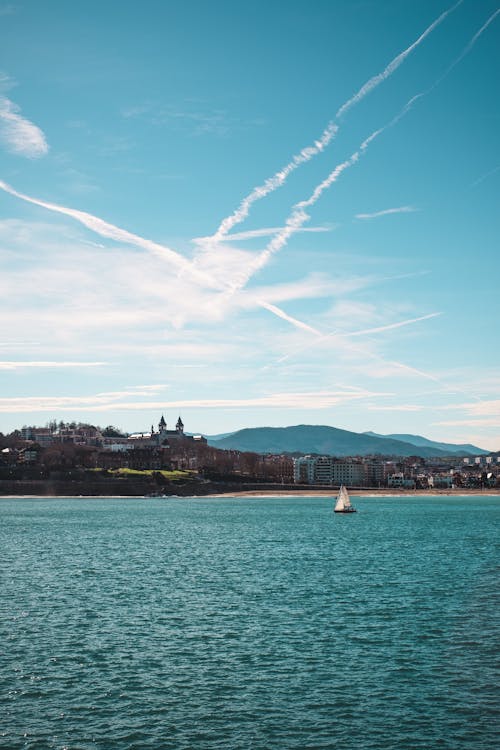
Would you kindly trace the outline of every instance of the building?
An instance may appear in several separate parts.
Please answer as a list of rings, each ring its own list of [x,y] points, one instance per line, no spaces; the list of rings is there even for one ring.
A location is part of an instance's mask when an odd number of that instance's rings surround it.
[[[206,444],[206,439],[200,435],[186,435],[184,432],[184,425],[179,415],[174,431],[167,429],[167,424],[163,415],[158,424],[158,429],[156,432],[152,424],[150,432],[134,433],[127,438],[129,447],[138,447],[142,448],[183,444],[201,443]]]
[[[306,456],[294,459],[293,465],[294,471],[294,482],[299,483],[333,485],[338,485],[345,484],[351,486],[355,485],[357,486],[366,484],[366,468],[361,462],[355,461],[340,461],[331,456]]]
[[[21,430],[21,438],[27,442],[34,442],[43,447],[51,445],[55,442],[54,434],[50,428],[41,428],[29,426],[24,426]]]
[[[416,485],[416,481],[412,478],[406,477],[403,472],[396,472],[396,473],[389,475],[387,479],[387,486],[393,488],[414,489]]]
[[[365,484],[366,471],[364,466],[361,462],[349,461],[340,462],[336,460],[333,464],[333,484],[355,486],[357,486]]]

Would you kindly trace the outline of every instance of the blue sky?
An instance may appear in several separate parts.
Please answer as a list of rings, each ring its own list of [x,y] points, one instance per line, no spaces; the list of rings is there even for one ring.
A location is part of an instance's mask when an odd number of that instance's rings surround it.
[[[497,0],[340,0],[225,2],[151,0],[115,3],[14,2],[0,4],[0,432],[54,418],[117,425],[127,430],[146,429],[164,413],[170,427],[181,413],[187,430],[209,434],[262,425],[327,424],[357,431],[406,432],[500,450],[498,195],[500,181],[498,70],[500,19]]]

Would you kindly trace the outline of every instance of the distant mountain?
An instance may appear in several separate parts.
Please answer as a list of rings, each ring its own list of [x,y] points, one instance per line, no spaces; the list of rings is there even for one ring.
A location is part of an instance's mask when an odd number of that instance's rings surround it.
[[[357,433],[328,426],[308,425],[299,425],[282,428],[267,427],[242,429],[223,438],[207,437],[209,444],[218,448],[263,453],[298,453],[305,454],[314,453],[328,455],[345,456],[379,454],[405,457],[414,455],[425,458],[455,455],[468,455],[477,454],[477,449],[473,448],[471,452],[461,450],[461,446],[451,446],[445,450],[439,448],[430,441],[430,445],[420,445],[395,438],[367,433]]]
[[[476,456],[488,454],[490,452],[480,448],[471,444],[452,444],[434,441],[418,435],[406,434],[390,434],[386,435],[378,434],[370,431],[362,434],[376,437],[401,441],[406,442],[423,448],[423,446],[433,448],[446,452],[447,454],[472,455]]]
[[[223,433],[209,436],[205,436],[211,445],[212,441],[217,441],[225,438],[230,436],[234,434],[234,432],[226,432],[228,433]]]

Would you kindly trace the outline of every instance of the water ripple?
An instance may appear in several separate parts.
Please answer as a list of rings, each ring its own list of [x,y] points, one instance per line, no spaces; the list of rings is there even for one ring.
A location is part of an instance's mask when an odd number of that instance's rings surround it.
[[[0,748],[44,750],[243,749],[428,750],[489,750],[498,743],[498,550],[500,507],[497,499],[479,498],[474,506],[461,498],[358,499],[359,513],[353,518],[334,518],[327,499],[248,499],[139,500],[0,500]]]

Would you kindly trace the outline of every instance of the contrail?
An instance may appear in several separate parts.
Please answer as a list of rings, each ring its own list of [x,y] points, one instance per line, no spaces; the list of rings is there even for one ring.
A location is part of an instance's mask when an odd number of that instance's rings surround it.
[[[336,167],[323,182],[316,187],[309,198],[296,204],[286,221],[284,226],[272,239],[265,248],[253,261],[246,270],[239,275],[229,286],[228,291],[223,293],[225,297],[233,295],[245,287],[251,277],[267,264],[271,257],[284,247],[291,236],[301,229],[304,223],[311,217],[303,210],[315,204],[323,192],[333,184],[345,170],[357,162],[371,141],[386,128],[382,128],[370,135],[350,157]]]
[[[229,234],[225,235],[219,239],[220,242],[228,242],[249,240],[267,236],[272,236],[278,233],[282,228],[280,225],[273,227],[266,227]],[[335,224],[330,223],[326,225],[306,228],[301,229],[302,232],[311,233],[324,233],[329,232],[336,228]],[[194,244],[202,247],[213,242],[213,236],[201,237],[191,239]]]
[[[472,49],[478,39],[498,15],[500,11],[498,8],[487,20],[479,30],[474,35],[462,51],[450,64],[432,85],[427,89],[419,93],[410,99],[400,113],[394,117],[388,127],[395,125],[413,106],[417,100],[430,94],[438,86],[443,82],[451,72]]]
[[[68,216],[79,222],[92,231],[104,237],[131,245],[140,247],[172,263],[178,270],[189,273],[197,282],[205,285],[214,286],[220,289],[221,285],[215,282],[214,278],[193,267],[192,263],[175,251],[165,246],[134,234],[109,223],[98,217],[83,211],[40,200],[17,191],[5,182],[0,179],[0,189],[24,201],[44,208],[48,210]]]
[[[336,114],[337,119],[341,118],[349,109],[360,101],[382,82],[395,72],[411,53],[439,24],[463,2],[463,0],[459,0],[452,7],[442,13],[411,45],[392,60],[382,72],[368,80],[355,95],[340,107]]]
[[[241,202],[235,211],[221,222],[216,232],[210,239],[215,243],[220,241],[236,225],[242,222],[248,215],[252,204],[268,195],[284,184],[289,175],[299,166],[309,161],[316,155],[325,149],[338,131],[338,126],[330,121],[319,139],[315,141],[313,146],[306,147],[297,155],[293,156],[290,162],[259,186],[255,187]]]
[[[319,330],[291,316],[286,313],[280,308],[276,306],[269,303],[263,301],[259,301],[259,305],[277,316],[285,320],[293,325],[298,328],[318,336],[322,335]]]
[[[312,332],[316,334],[317,338],[294,352],[283,356],[277,360],[275,364],[280,364],[302,352],[328,340],[332,340],[337,338],[348,339],[352,337],[366,336],[391,330],[410,325],[437,317],[442,314],[438,312],[427,314],[419,317],[377,327],[368,329],[364,329],[349,332],[336,330],[328,333],[322,333],[316,330]]]
[[[448,75],[472,48],[479,37],[500,12],[499,8],[489,18],[472,38],[460,54],[430,88],[412,97],[392,120],[385,125],[376,130],[362,142],[356,151],[347,159],[338,165],[334,169],[313,191],[309,198],[299,202],[295,205],[284,226],[276,236],[271,240],[263,251],[255,259],[247,270],[230,287],[229,291],[223,294],[234,294],[246,285],[252,276],[268,263],[271,257],[285,246],[291,236],[297,232],[310,217],[304,210],[314,205],[325,190],[335,183],[344,171],[357,163],[373,141],[386,130],[398,123],[410,110],[416,101],[432,92]],[[455,9],[463,0],[459,1],[448,13]]]
[[[446,72],[443,76],[444,77],[455,67],[472,48],[478,39],[490,24],[496,17],[500,12],[500,8],[493,13],[473,37],[456,60],[450,65]]]
[[[362,213],[356,214],[355,218],[361,220],[367,220],[382,217],[387,215],[403,213],[409,213],[419,211],[416,207],[408,205],[407,206],[403,206],[386,209],[371,213]]]
[[[400,362],[391,360],[387,360],[382,356],[356,346],[350,341],[351,337],[358,336],[367,336],[376,333],[380,333],[434,318],[442,314],[437,312],[418,317],[378,327],[350,332],[342,331],[334,331],[325,334],[315,329],[311,331],[317,336],[314,340],[296,350],[292,353],[283,356],[276,361],[274,365],[278,365],[303,352],[328,340],[339,338],[344,340],[348,348],[365,356],[393,366],[432,381],[442,383],[439,379],[430,374]],[[267,365],[263,369],[269,369],[272,365]],[[295,324],[302,322],[295,319]]]
[[[297,204],[280,233],[276,235],[263,252],[254,262],[249,272],[232,284],[221,283],[211,275],[197,269],[194,264],[172,249],[124,230],[88,213],[40,200],[19,192],[0,179],[0,189],[22,200],[71,217],[101,236],[143,248],[165,260],[169,260],[180,272],[185,272],[200,285],[216,288],[226,287],[231,295],[244,287],[253,274],[266,264],[270,257],[281,249],[292,235],[310,218],[303,208],[313,205],[318,199],[323,191],[336,181],[343,171],[357,162],[373,140],[385,130],[398,122],[409,110],[417,99],[426,95],[438,85],[472,48],[479,37],[500,12],[498,8],[473,37],[461,53],[431,88],[413,97],[390,123],[373,132],[347,160],[336,167],[325,180],[316,187],[310,198]],[[278,307],[258,300],[258,305],[299,327],[308,326],[290,317]],[[325,147],[336,131],[334,125],[324,131],[322,143],[316,142],[316,147]],[[311,158],[314,154],[309,155],[305,148],[298,157],[298,164]],[[461,4],[461,0],[437,19],[438,23],[449,13]],[[425,31],[418,41],[425,37]],[[431,26],[435,28],[436,22]]]
[[[107,238],[142,248],[158,256],[163,260],[169,261],[181,272],[185,272],[196,283],[200,286],[219,290],[227,286],[226,282],[222,283],[212,275],[199,270],[189,261],[175,251],[165,246],[131,233],[86,212],[47,202],[19,192],[0,179],[0,189],[24,201],[70,217],[78,221],[92,231]],[[278,317],[286,320],[297,327],[311,331],[315,330],[305,324],[294,319],[278,307],[257,299],[257,304]]]
[[[470,187],[475,187],[491,176],[496,173],[500,170],[500,165],[497,165],[497,166],[482,175],[472,183]]]
[[[437,317],[441,315],[440,311],[411,319],[409,319],[395,323],[355,332],[348,334],[352,336],[370,335],[375,333],[379,333],[413,324],[419,322]]]
[[[188,272],[198,284],[202,282],[205,286],[208,281],[211,287],[218,285],[213,276],[202,273],[193,268],[191,263],[169,248],[141,237],[108,223],[101,219],[85,212],[51,203],[31,197],[17,191],[6,183],[0,180],[0,189],[22,200],[58,213],[69,216],[75,219],[91,230],[102,236],[136,246],[138,246],[174,263],[180,270]],[[261,300],[256,300],[259,306],[298,328],[317,335],[322,335],[318,330],[289,315],[277,306]]]
[[[261,185],[254,188],[241,202],[237,209],[221,222],[216,232],[210,239],[215,243],[219,242],[236,225],[242,222],[249,214],[252,204],[273,192],[284,184],[290,174],[301,165],[309,161],[315,156],[323,151],[333,139],[338,131],[339,127],[334,121],[330,121],[320,137],[314,144],[303,149],[299,154],[294,156],[287,164]],[[345,112],[360,101],[369,93],[392,74],[430,33],[452,12],[464,1],[459,0],[452,7],[445,11],[407,48],[393,59],[382,72],[368,80],[357,93],[341,106],[335,116],[338,120]]]

